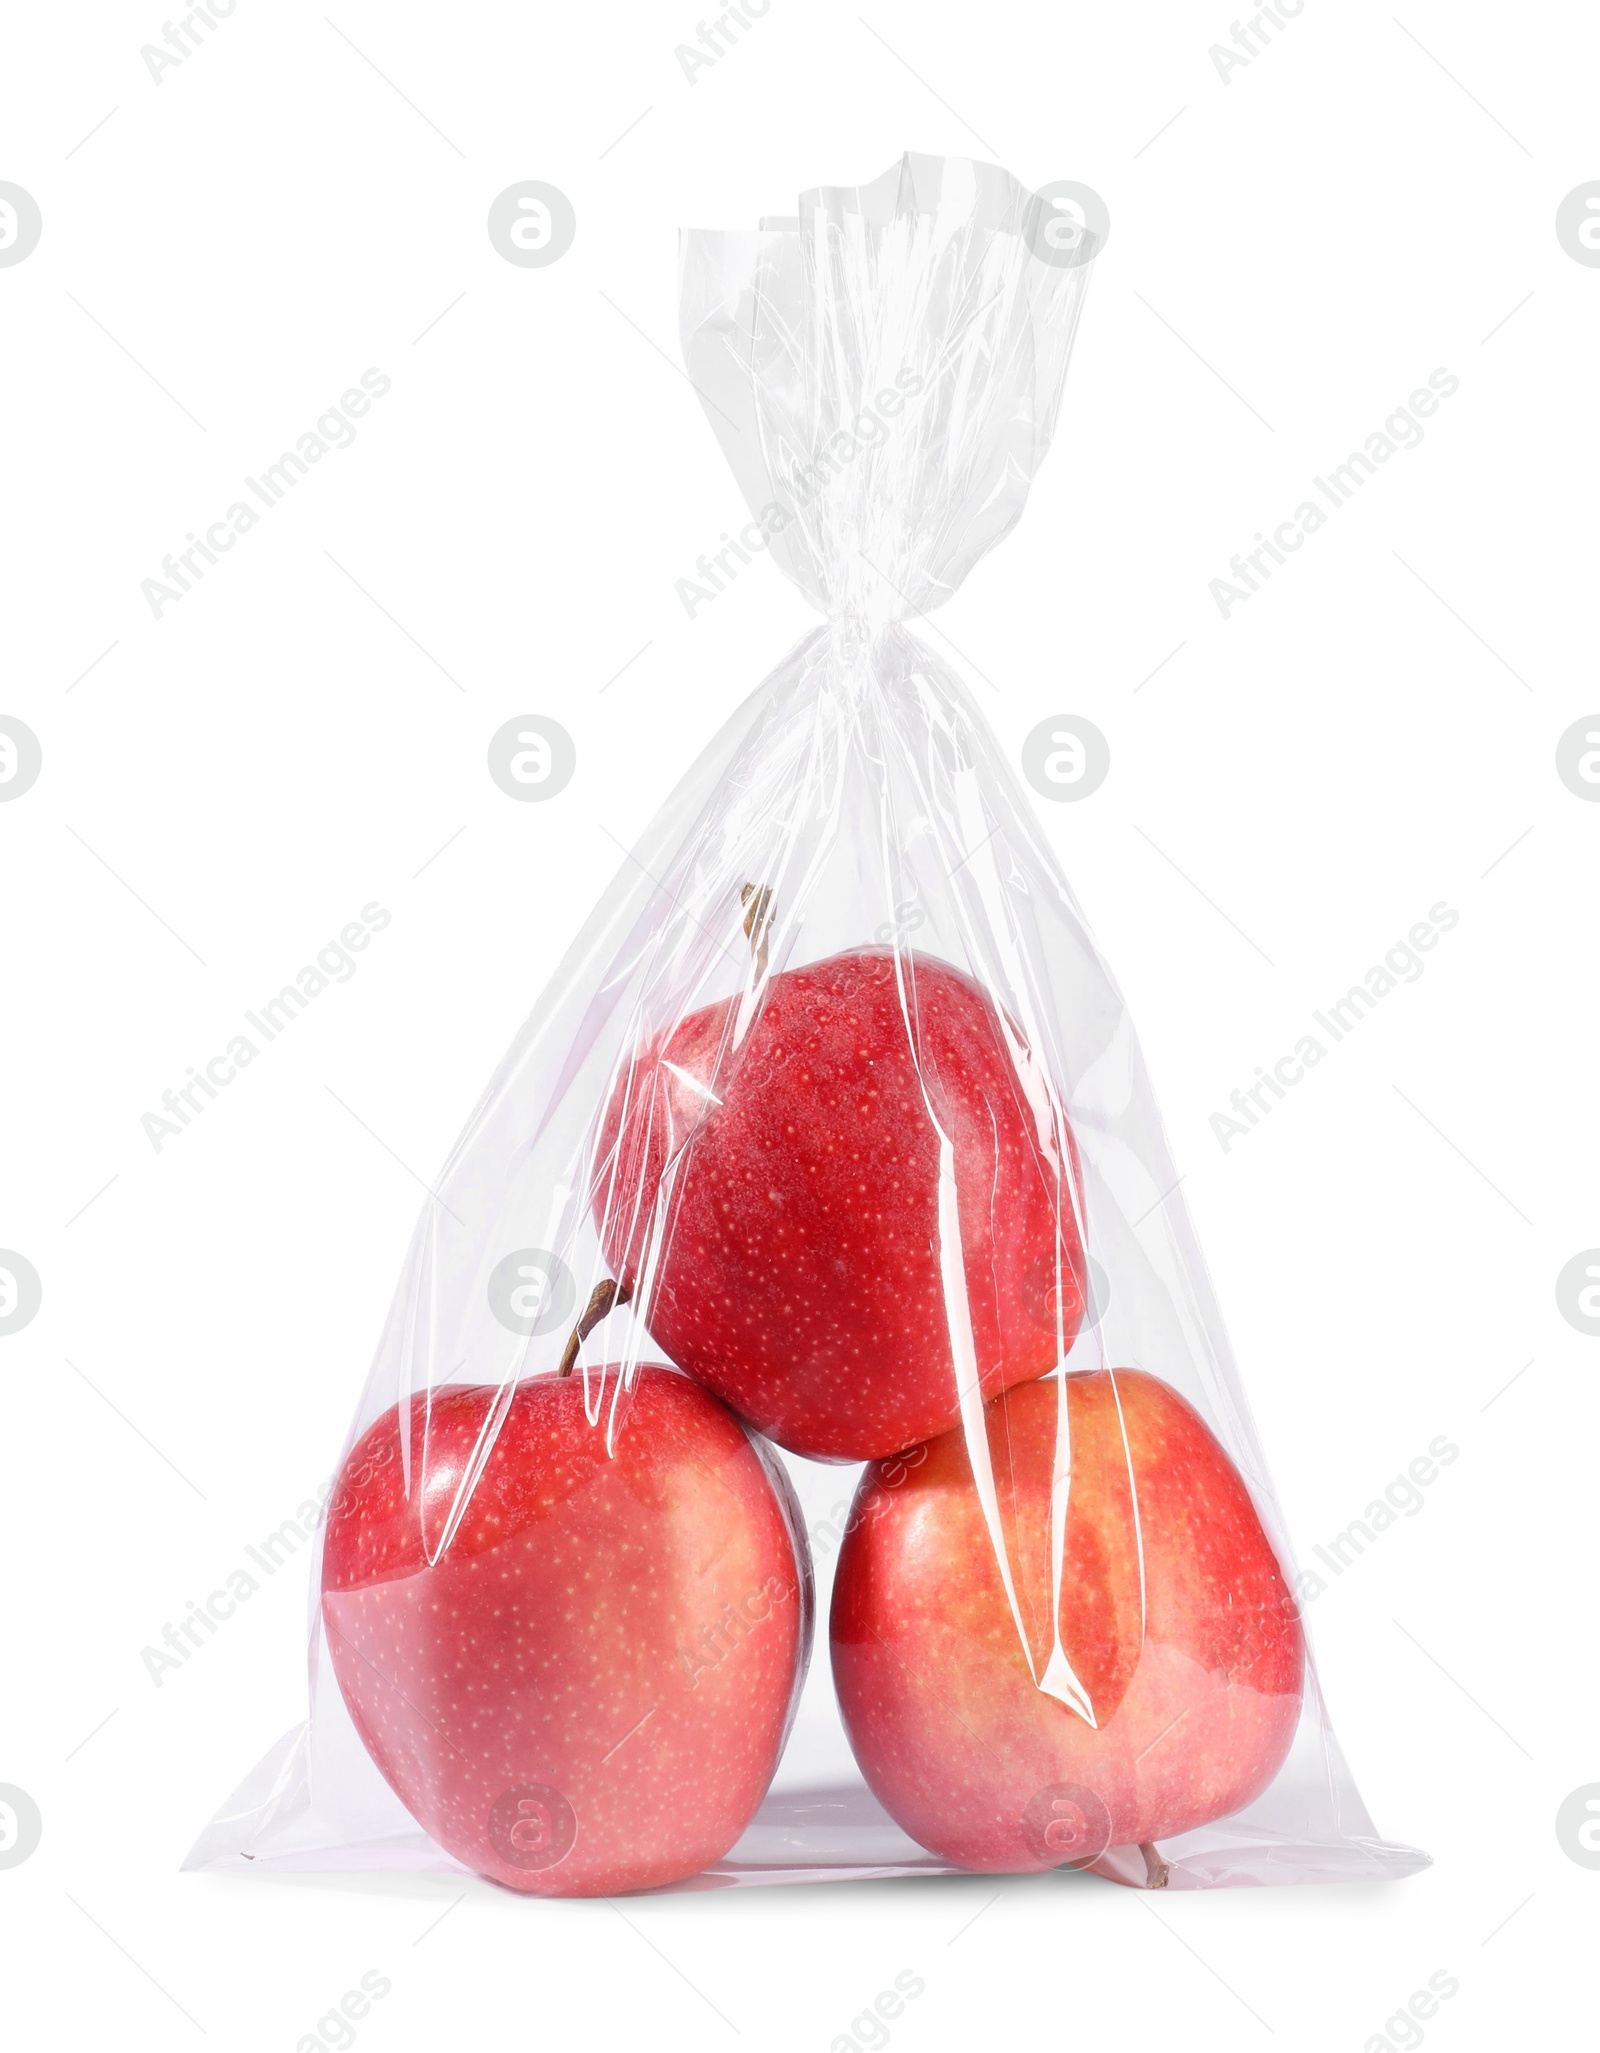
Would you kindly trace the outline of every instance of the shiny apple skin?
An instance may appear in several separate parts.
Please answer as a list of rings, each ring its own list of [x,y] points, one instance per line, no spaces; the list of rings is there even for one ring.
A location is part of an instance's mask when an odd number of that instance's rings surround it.
[[[503,1392],[489,1386],[446,1386],[424,1394],[382,1416],[352,1449],[330,1503],[321,1606],[334,1669],[359,1736],[415,1820],[456,1859],[512,1889],[547,1895],[601,1895],[648,1889],[695,1874],[725,1854],[756,1812],[776,1767],[809,1650],[810,1570],[788,1486],[734,1416],[694,1383],[661,1365],[642,1367],[608,1454],[606,1420],[617,1372],[609,1368],[598,1423],[585,1417],[583,1375],[516,1384],[479,1474],[472,1473]]]
[[[1081,1317],[1083,1264],[1072,1201],[1078,1173],[1070,1136],[1054,1142],[1042,1080],[1025,1049],[1015,1059],[1004,1021],[981,987],[949,965],[927,956],[864,948],[774,976],[742,1045],[731,1046],[732,1003],[702,1008],[642,1050],[619,1078],[600,1126],[595,1214],[612,1271],[647,1293],[642,1315],[659,1346],[765,1434],[796,1453],[833,1461],[872,1458],[949,1429],[959,1417],[949,1294],[941,1268],[941,1133],[959,1228],[959,1261],[982,1396],[1050,1371],[1073,1342]]]
[[[834,1679],[849,1739],[867,1783],[904,1830],[927,1849],[965,1868],[1013,1872],[1089,1863],[1107,1848],[1160,1841],[1244,1808],[1268,1787],[1290,1747],[1300,1711],[1305,1647],[1297,1607],[1240,1473],[1193,1407],[1157,1377],[1121,1368],[1067,1376],[1071,1458],[1059,1610],[1060,1644],[1093,1709],[1094,1724],[1034,1684],[1009,1608],[959,1431],[864,1473],[838,1564],[830,1625]],[[1029,1645],[1040,1675],[1050,1652],[1050,1504],[1058,1405],[1056,1380],[1013,1388],[985,1414],[1000,1514]]]

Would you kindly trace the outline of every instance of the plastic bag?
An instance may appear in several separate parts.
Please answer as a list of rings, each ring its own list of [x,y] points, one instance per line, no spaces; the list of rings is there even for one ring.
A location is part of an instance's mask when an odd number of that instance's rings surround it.
[[[1377,1839],[1329,1731],[1294,1597],[1295,1570],[1125,1007],[1010,771],[962,685],[905,623],[939,604],[1016,520],[1051,437],[1094,244],[995,167],[911,156],[869,186],[804,194],[796,221],[683,239],[681,322],[686,364],[753,515],[736,553],[764,544],[824,616],[707,748],[608,890],[472,1116],[419,1223],[330,1503],[312,1612],[310,1720],[263,1761],[196,1845],[190,1866],[475,1870],[540,1894],[1070,1866],[1156,1887],[1399,1875],[1425,1858]],[[815,1582],[831,1632],[807,1673]]]

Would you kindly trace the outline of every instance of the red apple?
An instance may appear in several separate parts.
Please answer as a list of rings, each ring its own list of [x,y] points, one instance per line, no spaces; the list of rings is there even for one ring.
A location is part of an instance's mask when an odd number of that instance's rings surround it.
[[[1148,1845],[1244,1807],[1268,1786],[1290,1746],[1300,1711],[1304,1641],[1295,1604],[1240,1473],[1195,1410],[1152,1375],[1121,1369],[1067,1375],[1070,1477],[1059,1585],[1059,1643],[1090,1715],[1035,1686],[1051,1655],[1051,1502],[1059,1406],[1055,1380],[1012,1389],[986,1415],[1001,1526],[1034,1669],[1030,1674],[975,1489],[964,1434],[956,1432],[864,1474],[837,1567],[831,1622],[833,1672],[847,1732],[866,1781],[900,1826],[929,1850],[968,1869],[1021,1872],[1090,1862],[1111,1846]]]
[[[810,1580],[791,1500],[740,1423],[692,1381],[660,1365],[642,1367],[608,1451],[607,1421],[618,1372],[608,1368],[598,1423],[585,1416],[583,1377],[534,1379],[511,1387],[443,1386],[383,1415],[352,1449],[330,1504],[321,1605],[334,1669],[358,1732],[384,1776],[422,1827],[458,1860],[512,1888],[547,1895],[594,1895],[646,1889],[697,1873],[729,1850],[760,1804],[778,1760],[809,1650]]]
[[[708,1005],[638,1052],[619,1078],[600,1127],[595,1213],[608,1261],[628,1289],[641,1291],[644,1322],[668,1354],[773,1439],[802,1455],[849,1460],[887,1454],[950,1428],[959,1418],[953,1327],[963,1286],[975,1369],[984,1398],[1054,1367],[1074,1337],[1082,1311],[1082,1260],[1072,1206],[1077,1164],[1034,1057],[978,985],[945,962],[866,948],[774,976],[739,1046],[733,1046],[737,1000]]]

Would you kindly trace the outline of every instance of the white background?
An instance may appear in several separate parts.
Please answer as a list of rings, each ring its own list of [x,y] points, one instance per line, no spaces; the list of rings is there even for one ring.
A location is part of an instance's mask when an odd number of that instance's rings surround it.
[[[1556,740],[1600,703],[1592,634],[1599,278],[1557,243],[1557,203],[1600,171],[1594,104],[1600,25],[1584,9],[1315,0],[1225,85],[1208,55],[1228,8],[817,6],[782,0],[691,87],[672,53],[696,34],[690,7],[302,6],[247,0],[157,87],[138,54],[161,20],[92,1],[14,15],[0,96],[0,172],[39,201],[44,238],[0,283],[5,445],[3,710],[40,736],[44,773],[0,818],[6,993],[0,1236],[42,1275],[42,1311],[0,1346],[4,1590],[0,1776],[39,1803],[43,1844],[0,1878],[0,2012],[14,2041],[293,2049],[367,1969],[393,1983],[356,2032],[373,2051],[455,2044],[829,2048],[902,1969],[927,1983],[890,2032],[905,2051],[989,2042],[1361,2048],[1437,1969],[1461,1985],[1422,2031],[1438,2047],[1498,2047],[1574,2005],[1600,1882],[1557,1844],[1557,1805],[1600,1774],[1592,1576],[1598,1345],[1560,1317],[1556,1273],[1600,1237],[1594,1186],[1595,807],[1557,780]],[[800,187],[872,177],[907,147],[996,159],[1028,183],[1087,180],[1111,208],[1054,449],[1019,529],[937,620],[1009,747],[1051,713],[1078,712],[1110,738],[1111,777],[1088,802],[1039,808],[1136,1017],[1265,1445],[1304,1561],[1442,1433],[1461,1456],[1309,1612],[1334,1724],[1380,1830],[1429,1849],[1436,1867],[1399,1885],[1147,1897],[1077,1877],[824,1886],[560,1905],[432,1878],[233,1879],[176,1872],[199,1827],[304,1704],[305,1569],[286,1568],[159,1689],[139,1655],[326,1478],[374,1345],[422,1190],[620,852],[720,720],[809,624],[765,560],[690,621],[673,585],[742,513],[677,355],[674,231],[791,211]],[[139,1120],[371,899],[394,915],[358,967],[159,1155]],[[360,428],[183,600],[153,619],[139,585],[373,365],[394,381]],[[1461,914],[1426,966],[1227,1154],[1211,1117],[1441,898]],[[1442,365],[1460,391],[1264,589],[1224,621],[1206,587]],[[513,804],[485,774],[488,735],[528,711],[569,728],[578,773],[549,804]],[[578,239],[551,268],[514,269],[485,235],[489,201],[524,177],[571,195]]]

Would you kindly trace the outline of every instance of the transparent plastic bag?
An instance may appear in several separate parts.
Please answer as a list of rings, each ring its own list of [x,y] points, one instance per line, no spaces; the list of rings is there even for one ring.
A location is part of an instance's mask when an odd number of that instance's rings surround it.
[[[473,1869],[537,1894],[1073,1866],[1157,1887],[1402,1875],[1426,1857],[1378,1840],[1336,1747],[1303,1640],[1292,1559],[1125,1007],[1009,768],[959,680],[909,631],[1015,523],[1053,431],[1093,245],[997,168],[912,155],[870,186],[804,194],[796,221],[683,239],[681,321],[686,362],[766,546],[825,617],[726,723],[615,878],[477,1107],[420,1219],[329,1507],[312,1615],[310,1720],[262,1761],[194,1848],[191,1867]],[[807,1669],[814,1585],[831,1636]]]

